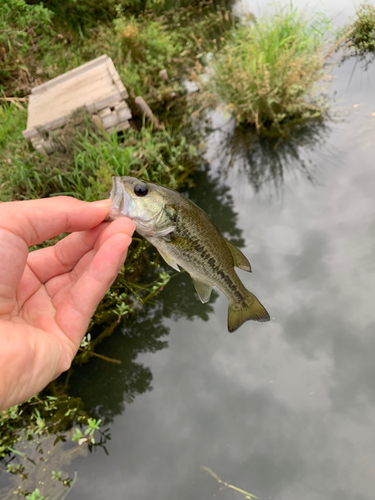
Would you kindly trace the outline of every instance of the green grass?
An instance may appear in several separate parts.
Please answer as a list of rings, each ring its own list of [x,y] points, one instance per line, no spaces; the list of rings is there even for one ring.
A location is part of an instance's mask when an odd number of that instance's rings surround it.
[[[107,196],[111,186],[111,175],[132,175],[142,177],[175,188],[184,183],[193,169],[197,154],[195,147],[188,144],[184,136],[179,134],[171,135],[167,130],[153,133],[151,128],[142,127],[140,132],[130,129],[120,137],[115,132],[110,135],[98,130],[88,117],[79,112],[60,132],[51,135],[58,148],[54,154],[46,158],[29,148],[21,133],[25,126],[25,112],[11,105],[0,108],[0,155],[3,159],[0,165],[0,201],[46,197],[60,194],[69,195],[87,201],[93,201]]]
[[[49,50],[52,43],[57,51],[60,44],[52,27],[52,13],[41,5],[29,5],[23,0],[0,1],[0,93],[4,92],[9,95],[21,95],[32,85],[38,84],[38,79],[42,72],[40,64],[44,54]]]
[[[339,30],[338,35],[341,39],[340,47],[342,47],[344,52],[343,60],[353,56],[358,56],[361,60],[365,60],[367,65],[374,59],[375,55],[375,6],[369,2],[364,2],[359,5],[354,16],[349,23]]]
[[[312,20],[291,5],[286,7],[279,7],[273,15],[264,16],[256,21],[238,25],[233,31],[233,39],[217,55],[217,61],[214,67],[214,74],[206,89],[225,103],[239,123],[254,126],[259,133],[274,131],[280,133],[283,127],[322,116],[326,112],[326,107],[318,91],[318,85],[326,75],[323,51],[330,28],[329,22],[322,16],[316,16]]]
[[[8,96],[23,96],[28,94],[32,87],[59,75],[105,53],[112,58],[123,82],[131,94],[144,96],[150,105],[160,108],[182,93],[181,81],[199,69],[196,57],[200,52],[215,50],[225,39],[232,25],[232,19],[223,8],[215,7],[210,1],[189,7],[169,10],[161,14],[164,2],[150,2],[155,10],[148,10],[137,16],[131,13],[131,2],[124,2],[116,7],[114,2],[109,0],[93,5],[93,12],[88,8],[85,2],[64,2],[60,9],[55,1],[44,3],[50,10],[39,5],[29,5],[23,0],[10,0],[0,5],[0,47],[6,60],[0,71],[0,92]],[[79,22],[86,27],[77,35],[69,23],[65,30],[61,19],[69,20],[75,8],[77,16],[81,10],[90,18],[90,22],[82,15]],[[93,22],[90,16],[98,9],[102,10],[108,3],[108,10],[103,18],[97,11],[99,21]],[[166,70],[170,80],[166,83],[159,75],[160,70]]]

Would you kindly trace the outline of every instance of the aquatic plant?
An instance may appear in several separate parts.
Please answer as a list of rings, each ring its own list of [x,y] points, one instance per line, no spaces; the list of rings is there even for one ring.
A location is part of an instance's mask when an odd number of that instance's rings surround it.
[[[258,133],[275,132],[279,135],[287,126],[322,116],[328,108],[319,90],[317,84],[327,77],[324,58],[322,50],[326,42],[326,36],[330,28],[329,22],[322,16],[315,16],[311,21],[304,13],[290,6],[279,7],[273,15],[269,15],[237,25],[232,34],[232,40],[217,53],[212,76],[205,88],[207,98],[214,98],[215,105],[220,100],[225,103],[227,108],[236,118],[239,123],[254,126]]]
[[[343,61],[350,57],[357,56],[360,60],[364,60],[366,67],[375,57],[375,6],[366,1],[360,4],[357,9],[355,15],[351,20],[351,22],[342,27],[338,32],[339,42],[336,48],[342,48],[344,54]]]
[[[83,410],[80,398],[72,398],[62,394],[54,396],[49,394],[41,394],[33,397],[25,403],[14,406],[0,413],[0,471],[10,475],[11,481],[10,487],[0,491],[1,497],[5,499],[23,496],[27,499],[36,499],[47,498],[43,495],[48,494],[48,498],[65,498],[66,495],[74,485],[76,477],[70,477],[64,469],[72,460],[75,456],[87,453],[84,448],[91,449],[95,446],[105,448],[105,443],[110,437],[108,430],[102,431],[100,427],[100,422],[88,416]],[[69,450],[64,447],[64,442],[70,442]],[[95,433],[100,436],[97,440],[93,437]]]
[[[259,499],[260,498],[238,487],[227,482],[222,480],[217,474],[207,467],[203,466],[202,465],[202,470],[203,470],[213,477],[221,486],[220,490],[227,488],[228,489],[233,490],[239,493],[244,496],[247,500],[255,499]]]

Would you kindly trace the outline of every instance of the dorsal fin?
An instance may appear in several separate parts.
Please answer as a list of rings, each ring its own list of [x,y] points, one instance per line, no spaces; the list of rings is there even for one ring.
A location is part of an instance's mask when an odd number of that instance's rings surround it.
[[[225,238],[224,238],[227,245],[232,255],[234,262],[234,266],[238,268],[246,271],[251,272],[251,266],[248,260],[243,254],[241,251]]]

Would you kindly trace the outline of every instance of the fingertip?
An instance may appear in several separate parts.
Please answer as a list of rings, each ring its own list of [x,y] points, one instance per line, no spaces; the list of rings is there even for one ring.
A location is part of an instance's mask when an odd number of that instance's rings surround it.
[[[107,217],[110,211],[111,200],[109,199],[103,199],[105,200],[100,200],[93,202],[90,203],[91,206],[100,211],[103,220]]]
[[[121,217],[117,219],[110,223],[111,230],[112,232],[121,233],[125,233],[129,235],[130,236],[132,236],[136,228],[136,227],[133,221],[127,217]]]
[[[120,249],[122,249],[122,253],[127,252],[128,249],[132,241],[132,237],[129,234],[122,232],[114,234],[109,240],[111,246]]]

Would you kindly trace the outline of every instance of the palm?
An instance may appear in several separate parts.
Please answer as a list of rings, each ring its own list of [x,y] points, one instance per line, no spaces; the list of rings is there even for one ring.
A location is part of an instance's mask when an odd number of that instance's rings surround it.
[[[73,233],[54,246],[28,253],[28,246],[42,240],[40,236],[28,238],[24,227],[19,231],[11,231],[9,227],[0,227],[0,324],[1,344],[8,347],[8,352],[0,352],[0,396],[3,387],[11,388],[10,402],[23,400],[43,388],[47,383],[69,367],[97,305],[117,274],[123,262],[134,225],[127,219],[120,219],[111,224],[102,223],[92,229]],[[7,373],[6,380],[2,380],[2,373]],[[98,222],[106,216],[104,212]],[[68,230],[64,228],[57,233]],[[48,237],[55,235],[48,233]]]

